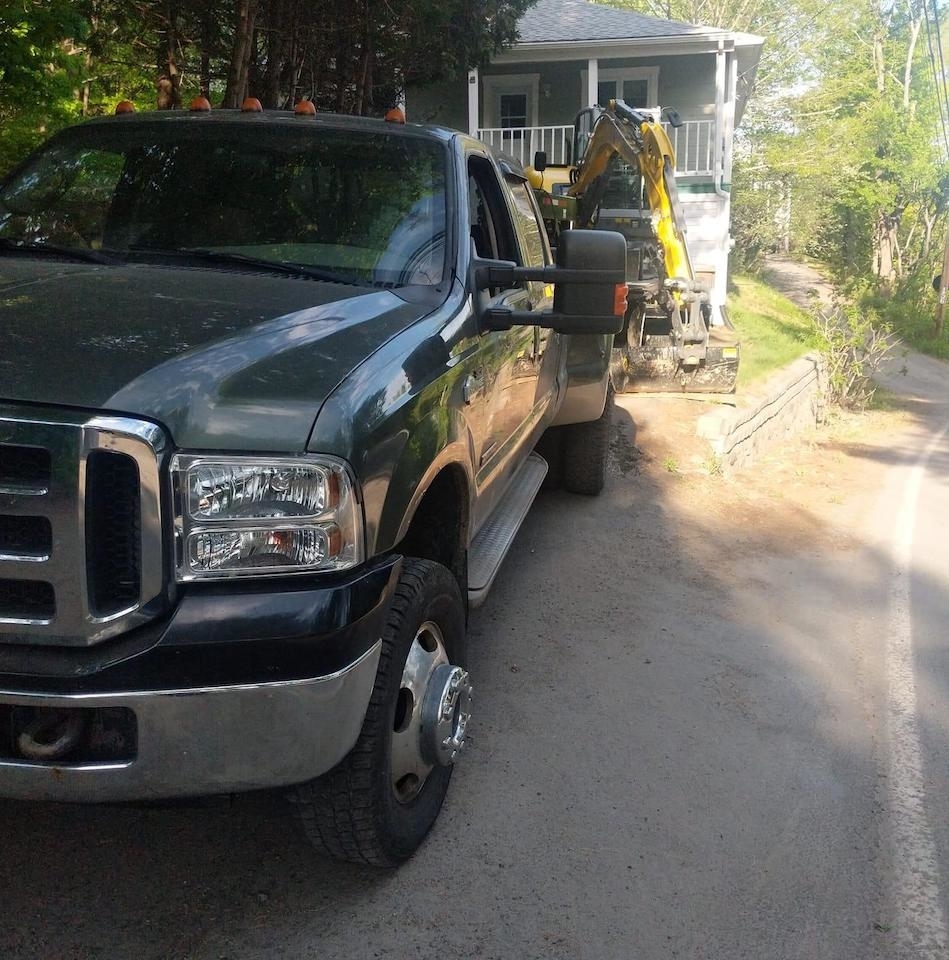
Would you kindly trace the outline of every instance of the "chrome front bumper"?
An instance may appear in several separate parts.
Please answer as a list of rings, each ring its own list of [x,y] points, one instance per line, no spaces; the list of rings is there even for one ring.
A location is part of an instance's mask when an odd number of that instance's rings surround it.
[[[309,780],[333,768],[357,741],[373,687],[381,645],[378,641],[355,662],[334,674],[301,680],[175,690],[59,695],[0,691],[0,706],[83,708],[126,707],[136,715],[138,747],[134,758],[124,762],[78,764],[0,759],[0,797],[29,800],[85,802],[116,802],[233,792],[288,785]]]

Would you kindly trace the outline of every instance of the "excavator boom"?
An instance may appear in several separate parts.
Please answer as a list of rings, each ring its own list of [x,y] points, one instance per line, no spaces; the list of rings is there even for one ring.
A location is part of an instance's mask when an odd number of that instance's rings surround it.
[[[595,107],[580,112],[575,122],[574,168],[549,168],[533,175],[535,186],[542,187],[541,205],[557,232],[569,219],[575,227],[617,230],[628,238],[627,277],[631,302],[626,329],[614,349],[614,378],[618,389],[726,393],[734,389],[738,365],[738,341],[722,307],[713,322],[707,289],[696,278],[686,238],[686,225],[675,182],[675,154],[668,135],[651,111],[639,111],[616,99],[605,108]],[[576,207],[565,211],[557,197],[575,200]]]

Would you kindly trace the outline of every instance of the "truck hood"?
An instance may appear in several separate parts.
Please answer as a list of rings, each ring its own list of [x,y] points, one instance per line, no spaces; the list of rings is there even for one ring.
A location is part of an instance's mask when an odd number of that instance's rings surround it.
[[[303,450],[321,403],[349,372],[387,340],[432,309],[433,303],[411,304],[390,292],[270,274],[145,265],[101,266],[16,258],[0,259],[0,399],[105,410],[148,417],[165,424],[180,448],[279,451]]]

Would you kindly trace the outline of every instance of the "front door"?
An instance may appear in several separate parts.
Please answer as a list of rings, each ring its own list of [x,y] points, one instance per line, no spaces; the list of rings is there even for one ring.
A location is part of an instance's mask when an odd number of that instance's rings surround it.
[[[526,163],[530,162],[530,137],[527,131],[537,125],[538,95],[538,75],[514,75],[498,76],[486,75],[484,79],[485,109],[485,127],[500,131],[491,137],[492,145]]]
[[[600,107],[607,107],[610,100],[621,99],[625,101],[627,105],[637,108],[644,108],[650,106],[648,102],[648,81],[644,79],[629,79],[625,80],[612,79],[598,81],[598,93],[597,100]]]
[[[484,333],[481,339],[478,391],[485,405],[476,474],[479,496],[474,524],[476,530],[504,490],[511,471],[519,463],[518,450],[528,441],[534,412],[537,377],[537,336],[534,326],[518,325],[509,330]],[[471,155],[468,162],[468,204],[472,238],[478,255],[484,258],[520,262],[522,258],[509,210],[494,168],[488,158]],[[518,310],[530,309],[536,297],[530,284],[518,283],[509,289],[488,291],[495,303]]]
[[[610,99],[623,99],[629,106],[640,109],[656,107],[659,103],[658,96],[659,69],[655,67],[601,68],[597,76],[597,104],[602,107],[607,106]],[[581,70],[581,101],[586,103],[588,96],[588,72]]]

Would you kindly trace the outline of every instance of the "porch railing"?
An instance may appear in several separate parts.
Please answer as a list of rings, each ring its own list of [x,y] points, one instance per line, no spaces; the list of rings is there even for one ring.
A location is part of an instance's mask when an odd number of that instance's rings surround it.
[[[483,128],[479,130],[479,137],[497,151],[513,156],[525,165],[532,164],[535,151],[544,150],[547,154],[548,162],[552,164],[569,164],[574,129],[572,125],[515,128]]]
[[[676,173],[678,177],[695,176],[711,176],[715,170],[714,120],[686,121],[678,128],[673,128],[665,123],[664,127],[672,142],[676,158]]]
[[[479,130],[479,137],[498,151],[514,156],[525,165],[532,163],[535,151],[545,150],[550,164],[570,163],[574,129],[572,125],[555,126],[512,128],[483,128]],[[678,129],[664,125],[673,145],[676,156],[676,172],[678,177],[711,176],[715,168],[714,120],[685,121]]]

